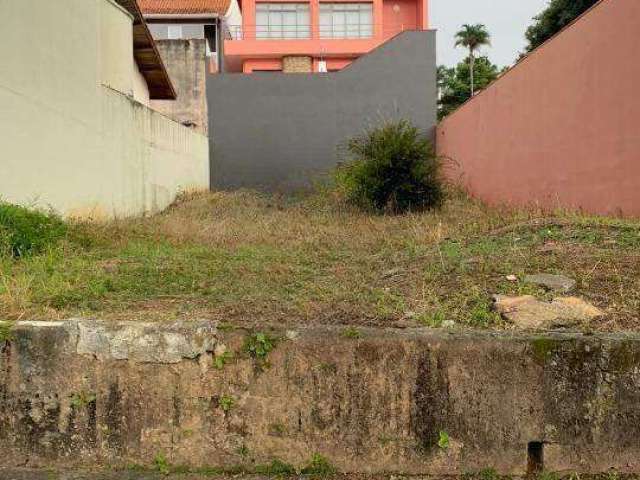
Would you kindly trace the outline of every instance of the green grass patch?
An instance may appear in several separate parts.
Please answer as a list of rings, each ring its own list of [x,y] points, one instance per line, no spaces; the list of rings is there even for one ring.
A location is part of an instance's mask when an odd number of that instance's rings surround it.
[[[7,342],[13,339],[13,333],[14,323],[7,321],[0,321],[0,344]]]
[[[17,258],[32,254],[38,254],[53,246],[61,240],[67,233],[67,224],[53,212],[46,212],[28,208],[0,201],[0,255],[10,255]]]
[[[317,476],[324,477],[333,475],[337,473],[337,470],[326,457],[325,457],[317,453],[312,456],[312,457],[306,466],[302,469],[301,473],[307,475]]]
[[[259,475],[263,475],[272,477],[275,476],[291,476],[297,474],[296,468],[292,465],[284,462],[278,459],[273,459],[269,464],[263,465],[257,465],[253,468],[253,472]]]
[[[628,220],[597,218],[568,214],[546,217],[538,212],[493,210],[452,193],[437,211],[388,216],[359,211],[326,193],[293,197],[245,192],[205,194],[180,202],[162,214],[150,218],[114,221],[102,224],[66,223],[45,213],[35,213],[35,218],[51,227],[52,235],[18,241],[21,246],[0,257],[0,318],[10,320],[37,318],[65,318],[84,315],[123,319],[221,318],[222,327],[258,329],[256,325],[286,322],[293,324],[316,323],[350,326],[393,326],[399,321],[439,328],[450,320],[458,327],[501,328],[508,326],[492,311],[492,294],[535,295],[549,300],[550,294],[521,280],[528,273],[561,273],[578,281],[576,293],[606,311],[606,317],[584,327],[592,330],[640,327],[640,223]],[[275,344],[267,335],[260,338],[254,332],[241,351],[265,365]],[[12,221],[4,221],[14,229],[33,213],[10,207]],[[215,358],[215,367],[223,367],[231,358]],[[507,281],[507,275],[515,275],[518,281]]]
[[[233,396],[229,395],[221,395],[223,396],[219,397],[218,403],[220,408],[226,413],[230,411],[234,407],[236,403],[236,399]]]
[[[361,338],[362,334],[357,328],[353,327],[348,327],[343,330],[341,334],[344,338],[351,339],[357,339]]]

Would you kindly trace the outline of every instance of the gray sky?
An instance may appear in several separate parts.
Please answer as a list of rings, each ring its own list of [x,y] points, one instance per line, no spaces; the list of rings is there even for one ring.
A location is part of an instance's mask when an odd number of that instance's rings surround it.
[[[455,65],[466,55],[463,48],[454,48],[454,36],[462,24],[484,23],[492,36],[492,46],[483,48],[481,53],[489,55],[490,59],[500,67],[512,64],[525,44],[524,32],[531,23],[532,18],[546,7],[548,0],[429,0],[430,8],[430,26],[438,30],[438,64]]]

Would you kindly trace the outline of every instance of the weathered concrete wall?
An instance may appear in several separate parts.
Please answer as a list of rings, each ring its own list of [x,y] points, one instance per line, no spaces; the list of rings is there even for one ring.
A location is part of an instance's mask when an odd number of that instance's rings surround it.
[[[205,40],[190,39],[192,40],[162,40],[157,42],[158,49],[176,90],[178,98],[174,101],[151,101],[152,108],[189,127],[200,133],[207,134],[208,124],[206,93],[206,68],[207,64]]]
[[[135,100],[149,98],[142,86],[133,59],[132,18],[116,4],[107,0],[66,0],[62,9],[58,2],[43,2],[39,0],[0,1],[0,26],[4,33],[0,48],[0,197],[7,201],[50,206],[64,214],[95,218],[136,215],[158,211],[171,203],[179,190],[208,187],[208,144],[206,138],[157,113]],[[26,30],[38,32],[47,41],[27,41],[25,35]]]
[[[230,189],[242,187],[289,190],[308,186],[315,177],[333,168],[338,160],[337,147],[349,137],[361,133],[368,126],[379,123],[383,119],[406,118],[426,132],[432,132],[436,122],[436,80],[435,31],[414,31],[403,33],[356,61],[340,72],[323,74],[301,74],[267,73],[210,75],[207,79],[207,94],[209,103],[211,166],[211,184],[216,188]]]
[[[628,60],[637,57],[636,44],[627,40],[636,37],[640,20],[640,3],[636,0],[604,0],[571,26],[537,50],[483,92],[444,120],[438,128],[437,147],[439,153],[454,159],[458,165],[450,171],[451,178],[465,186],[474,195],[488,202],[579,209],[595,213],[640,216],[640,131],[638,125],[640,114],[640,97],[628,93],[637,90],[637,79],[640,75],[640,62]]]
[[[0,468],[35,467],[148,464],[161,452],[174,464],[221,466],[265,464],[276,458],[302,467],[315,452],[323,455],[342,471],[367,473],[386,472],[456,474],[492,467],[505,474],[526,472],[528,442],[544,442],[544,469],[584,472],[640,472],[640,409],[640,336],[559,334],[539,336],[482,333],[460,334],[428,330],[361,330],[360,338],[349,338],[338,328],[320,328],[274,333],[280,339],[265,359],[254,359],[243,350],[247,332],[222,330],[207,322],[177,325],[73,321],[44,323],[20,323],[0,349]],[[214,366],[214,352],[234,352],[222,365]],[[437,446],[441,431],[449,434],[448,448]]]

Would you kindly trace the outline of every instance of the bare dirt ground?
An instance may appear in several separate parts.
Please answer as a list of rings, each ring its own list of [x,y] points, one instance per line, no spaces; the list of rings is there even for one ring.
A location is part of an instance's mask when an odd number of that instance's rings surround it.
[[[82,223],[72,224],[67,239],[44,253],[19,259],[0,258],[0,317],[7,320],[63,318],[77,316],[158,321],[195,318],[218,319],[223,325],[270,324],[335,324],[392,327],[416,326],[507,329],[515,328],[492,309],[492,294],[531,295],[550,300],[551,292],[523,281],[527,274],[547,273],[562,274],[577,281],[573,294],[599,307],[605,315],[574,327],[581,330],[637,330],[640,326],[640,221],[582,216],[570,213],[488,208],[459,194],[452,194],[441,210],[397,216],[377,215],[355,210],[326,193],[292,197],[245,192],[200,194],[183,198],[163,214],[144,219],[116,221],[99,225]]]

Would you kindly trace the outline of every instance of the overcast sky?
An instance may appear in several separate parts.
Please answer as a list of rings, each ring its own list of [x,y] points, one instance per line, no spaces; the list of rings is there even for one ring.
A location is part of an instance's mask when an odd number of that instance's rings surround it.
[[[484,23],[492,36],[492,46],[483,48],[482,53],[488,54],[491,60],[501,67],[512,64],[525,44],[524,32],[534,16],[544,9],[549,0],[430,0],[430,23],[432,27],[438,30],[438,64],[455,65],[465,56],[465,51],[461,48],[454,48],[454,36],[462,24]]]

